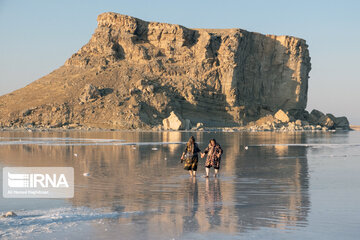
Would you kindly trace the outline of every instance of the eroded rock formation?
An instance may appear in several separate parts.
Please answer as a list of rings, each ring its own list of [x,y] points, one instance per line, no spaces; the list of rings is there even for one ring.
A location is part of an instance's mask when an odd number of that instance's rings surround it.
[[[303,115],[307,102],[308,75],[311,68],[308,47],[305,40],[288,36],[265,35],[240,29],[190,29],[179,25],[144,21],[133,17],[109,12],[98,16],[98,25],[90,41],[66,61],[65,65],[27,86],[12,93],[0,97],[0,121],[2,126],[23,126],[27,124],[38,126],[83,126],[122,129],[130,129],[139,128],[148,129],[161,126],[164,119],[168,118],[172,111],[195,124],[202,122],[206,126],[240,126],[268,114],[272,114],[281,109],[295,115]]]

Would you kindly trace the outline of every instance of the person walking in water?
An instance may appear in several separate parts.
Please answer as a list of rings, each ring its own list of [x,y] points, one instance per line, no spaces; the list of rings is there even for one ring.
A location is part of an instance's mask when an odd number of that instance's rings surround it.
[[[198,146],[199,145],[195,142],[195,138],[192,136],[191,136],[187,143],[186,147],[181,157],[181,164],[184,160],[185,162],[184,169],[189,171],[190,176],[192,177],[196,177],[197,166],[198,162],[198,152],[202,152],[201,151]]]
[[[215,171],[215,177],[217,176],[220,168],[221,155],[223,154],[223,151],[221,147],[216,141],[215,139],[211,139],[208,146],[204,151],[204,153],[201,153],[201,158],[203,158],[207,153],[207,158],[205,163],[206,175],[205,177],[209,177],[210,168],[213,167],[214,167]]]

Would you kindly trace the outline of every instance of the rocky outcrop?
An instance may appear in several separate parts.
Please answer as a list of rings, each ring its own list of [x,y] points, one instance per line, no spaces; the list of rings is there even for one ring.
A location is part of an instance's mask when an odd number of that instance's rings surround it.
[[[83,47],[67,61],[65,65],[86,68],[98,67],[105,70],[108,66],[123,60],[140,65],[145,64],[144,73],[152,73],[163,78],[180,78],[190,83],[183,87],[185,99],[192,103],[196,103],[201,100],[197,93],[210,91],[224,96],[225,103],[237,113],[236,107],[252,105],[265,108],[276,109],[280,107],[284,109],[304,109],[307,101],[307,82],[310,69],[310,59],[306,43],[302,39],[286,36],[263,35],[239,29],[220,30],[190,29],[178,25],[162,23],[146,22],[135,18],[114,13],[105,13],[98,16],[98,27],[90,42]],[[196,85],[200,84],[204,85],[199,89]]]
[[[44,77],[21,89],[0,97],[0,126],[23,126],[27,124],[43,127],[64,127],[77,126],[122,129],[157,129],[161,126],[169,128],[162,122],[174,112],[185,121],[181,128],[190,128],[190,122],[195,125],[200,122],[209,127],[230,127],[243,126],[268,114],[272,115],[280,109],[297,119],[303,120],[307,101],[308,75],[311,68],[308,47],[304,39],[288,36],[265,35],[240,29],[191,29],[175,24],[148,22],[132,17],[111,12],[98,15],[98,25],[89,42],[67,60],[63,66]]]

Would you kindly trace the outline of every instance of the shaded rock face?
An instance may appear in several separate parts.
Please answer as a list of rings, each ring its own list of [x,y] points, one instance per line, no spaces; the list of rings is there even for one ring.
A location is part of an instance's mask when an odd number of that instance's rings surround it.
[[[46,76],[23,88],[0,98],[0,114],[1,124],[5,126],[22,125],[29,122],[41,126],[58,123],[63,125],[72,124],[122,129],[137,128],[151,128],[158,125],[174,111],[183,118],[195,123],[201,122],[208,126],[237,126],[259,118],[264,110],[272,114],[281,109],[288,111],[303,111],[307,103],[308,75],[311,68],[308,47],[305,40],[288,36],[265,35],[240,29],[190,29],[179,25],[153,22],[148,22],[132,17],[110,12],[98,16],[98,25],[90,41],[66,61],[65,65]],[[51,115],[47,109],[60,108],[64,116],[60,118],[55,113]]]

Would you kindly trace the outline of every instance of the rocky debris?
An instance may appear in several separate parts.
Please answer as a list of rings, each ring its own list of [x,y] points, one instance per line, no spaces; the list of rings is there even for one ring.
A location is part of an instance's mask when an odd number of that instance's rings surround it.
[[[9,211],[4,214],[0,216],[3,218],[14,217],[18,216],[17,215],[16,213],[12,211]]]
[[[163,126],[164,130],[183,130],[185,126],[185,122],[184,121],[181,117],[181,116],[177,114],[173,111],[172,110],[169,117],[163,120]]]
[[[74,124],[69,124],[68,127],[69,129],[76,128],[80,127],[80,125],[76,123],[72,123]]]
[[[110,12],[98,15],[98,25],[90,40],[66,61],[63,66],[40,79],[12,93],[0,97],[0,127],[19,128],[32,124],[32,128],[93,129],[132,129],[157,130],[162,128],[171,129],[193,129],[204,130],[203,126],[192,127],[191,123],[204,123],[207,128],[218,127],[241,127],[245,125],[270,131],[281,128],[298,129],[308,126],[330,127],[331,120],[334,124],[331,128],[348,128],[347,118],[334,119],[328,115],[326,119],[320,119],[323,115],[315,110],[310,114],[305,110],[307,102],[308,76],[311,66],[308,48],[305,40],[289,36],[264,35],[240,29],[191,29],[179,25],[146,21],[128,16]]]
[[[350,129],[350,125],[348,119],[344,116],[340,117],[335,118],[335,120],[334,120],[336,128],[340,128],[345,130],[349,130]]]
[[[317,110],[313,110],[310,115],[304,114],[300,116],[308,116],[302,118],[307,120],[296,119],[292,116],[279,109],[273,116],[269,114],[254,121],[250,122],[245,126],[245,130],[254,131],[284,131],[288,132],[297,131],[325,131],[337,129],[349,130],[349,123],[346,117],[341,117],[337,118],[331,114],[324,114]]]
[[[274,116],[277,119],[284,123],[289,122],[290,120],[289,116],[282,110],[280,110],[282,109],[278,110]]]
[[[336,117],[332,114],[325,114],[318,110],[315,109],[311,111],[311,112],[308,119],[311,124],[314,125],[319,125],[323,127],[326,127],[330,129],[338,129],[349,130],[350,128],[348,119],[345,117]]]
[[[32,109],[27,109],[22,112],[22,116],[25,117],[31,114],[32,113]]]
[[[168,118],[163,119],[162,124],[163,122],[163,129],[166,130],[189,130],[192,128],[191,121],[188,119],[184,119],[178,114],[173,111],[172,111],[169,116]]]
[[[295,121],[295,125],[298,126],[308,125],[305,123],[305,124],[299,119]]]
[[[203,130],[204,128],[204,124],[200,122],[198,124],[197,122],[195,129],[198,130]]]
[[[270,122],[278,122],[278,120],[274,118],[275,117],[270,114],[269,114],[265,116],[260,118],[257,121],[256,119],[255,125],[259,125],[258,126],[266,124]]]
[[[86,84],[81,93],[79,98],[80,102],[84,103],[89,101],[94,100],[101,96],[100,92],[98,88],[90,84]]]
[[[332,118],[331,118],[327,115],[322,116],[319,120],[318,118],[317,122],[319,123],[319,125],[332,129],[330,128],[335,128],[335,123]]]
[[[325,114],[318,110],[314,109],[313,109],[310,114],[309,117],[309,121],[310,123],[316,125],[314,124],[318,124],[320,119],[325,116]]]

